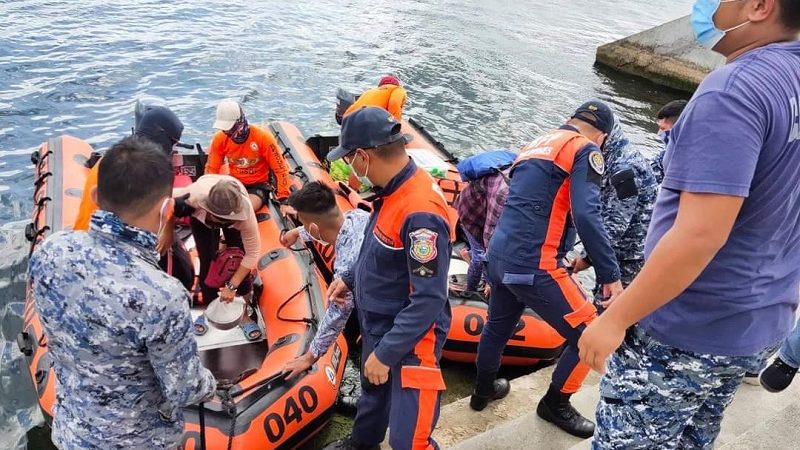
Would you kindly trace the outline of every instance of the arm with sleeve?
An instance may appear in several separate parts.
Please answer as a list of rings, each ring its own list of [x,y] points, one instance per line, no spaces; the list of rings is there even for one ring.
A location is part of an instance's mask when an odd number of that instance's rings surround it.
[[[602,206],[600,200],[600,187],[602,180],[602,174],[598,173],[590,164],[590,153],[601,151],[592,143],[586,146],[577,153],[573,164],[570,186],[571,210],[577,231],[581,238],[595,269],[597,280],[600,284],[608,284],[620,280],[620,272],[617,261],[602,220]]]
[[[241,266],[252,270],[256,268],[258,261],[261,248],[260,237],[258,227],[258,223],[251,205],[249,201],[247,203],[249,212],[248,219],[236,223],[232,226],[240,231],[244,248],[245,255],[241,262]]]
[[[276,178],[276,195],[279,200],[287,199],[291,193],[291,183],[289,167],[285,159],[278,149],[278,145],[275,139],[269,131],[265,131],[265,142],[260,143],[263,149],[270,168],[274,173]]]
[[[404,242],[410,286],[409,302],[395,317],[393,326],[383,337],[374,352],[379,361],[386,365],[392,366],[401,361],[403,357],[411,352],[419,341],[432,326],[448,300],[448,273],[451,248],[449,226],[442,217],[429,213],[415,213],[406,218],[401,230]],[[435,233],[435,241],[436,255],[431,261],[421,262],[413,255],[411,234],[423,230]]]
[[[387,107],[388,112],[398,120],[401,120],[402,116],[403,109],[407,98],[407,94],[404,88],[400,87],[396,87],[390,95]]]
[[[222,148],[224,144],[224,135],[218,131],[213,137],[208,150],[208,156],[204,171],[205,174],[219,174],[225,158]]]
[[[180,408],[206,400],[213,394],[216,388],[216,382],[213,376],[201,363],[193,331],[191,317],[188,307],[189,299],[185,297],[167,299],[160,308],[151,311],[146,318],[141,337],[147,348],[148,359],[157,378],[164,395],[173,407]]]

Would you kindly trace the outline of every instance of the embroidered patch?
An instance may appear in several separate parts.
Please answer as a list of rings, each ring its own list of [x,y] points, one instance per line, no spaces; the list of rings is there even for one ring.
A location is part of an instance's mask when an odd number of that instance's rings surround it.
[[[251,148],[252,150],[257,152],[258,150],[258,146],[256,142],[251,142]]]
[[[600,175],[603,175],[605,170],[605,163],[604,159],[602,155],[599,151],[592,151],[589,156],[589,162],[590,166],[594,171]]]
[[[430,229],[422,228],[409,233],[411,240],[410,256],[415,260],[423,264],[427,263],[433,260],[437,257],[437,253],[436,242],[438,234]]]

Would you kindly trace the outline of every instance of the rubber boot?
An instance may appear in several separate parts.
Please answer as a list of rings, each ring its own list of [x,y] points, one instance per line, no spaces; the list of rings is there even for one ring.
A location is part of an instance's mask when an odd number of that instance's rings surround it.
[[[595,427],[594,423],[584,417],[571,405],[570,400],[571,394],[564,394],[551,385],[547,393],[538,404],[537,411],[537,415],[541,418],[552,423],[564,431],[574,436],[582,438],[589,438],[593,436]]]
[[[486,408],[489,402],[504,398],[509,394],[511,387],[509,381],[503,378],[495,379],[491,384],[485,383],[481,383],[477,385],[470,399],[470,408],[476,411],[481,411]]]
[[[353,440],[352,436],[347,436],[346,438],[335,441],[327,445],[323,450],[380,450],[380,445],[367,445],[361,444]]]

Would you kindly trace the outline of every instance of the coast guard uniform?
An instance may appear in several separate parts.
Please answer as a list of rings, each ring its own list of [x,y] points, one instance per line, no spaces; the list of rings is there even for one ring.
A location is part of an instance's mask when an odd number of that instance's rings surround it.
[[[445,387],[439,365],[442,349],[450,326],[451,312],[448,300],[448,272],[455,219],[440,190],[429,174],[409,160],[405,168],[380,190],[367,228],[356,270],[344,276],[343,280],[354,289],[363,342],[362,363],[374,352],[379,361],[391,367],[389,382],[376,387],[364,379],[352,436],[353,440],[365,446],[374,446],[383,441],[387,428],[391,428],[390,444],[394,450],[438,448],[430,436],[438,419],[440,396]]]

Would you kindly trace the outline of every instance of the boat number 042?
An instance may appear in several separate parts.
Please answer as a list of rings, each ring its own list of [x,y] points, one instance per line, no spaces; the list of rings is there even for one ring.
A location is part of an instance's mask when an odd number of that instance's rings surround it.
[[[473,336],[480,336],[485,325],[485,321],[484,317],[476,313],[470,313],[465,316],[464,321],[464,329],[467,334]],[[524,321],[520,320],[517,324],[514,335],[509,339],[516,341],[524,341],[525,337],[521,333],[526,326]]]
[[[298,391],[296,398],[290,395],[286,400],[282,415],[275,412],[268,414],[263,423],[266,434],[270,442],[275,443],[280,441],[286,431],[287,426],[294,422],[302,423],[303,414],[310,414],[315,411],[318,405],[318,397],[314,389],[309,386],[302,386]]]

